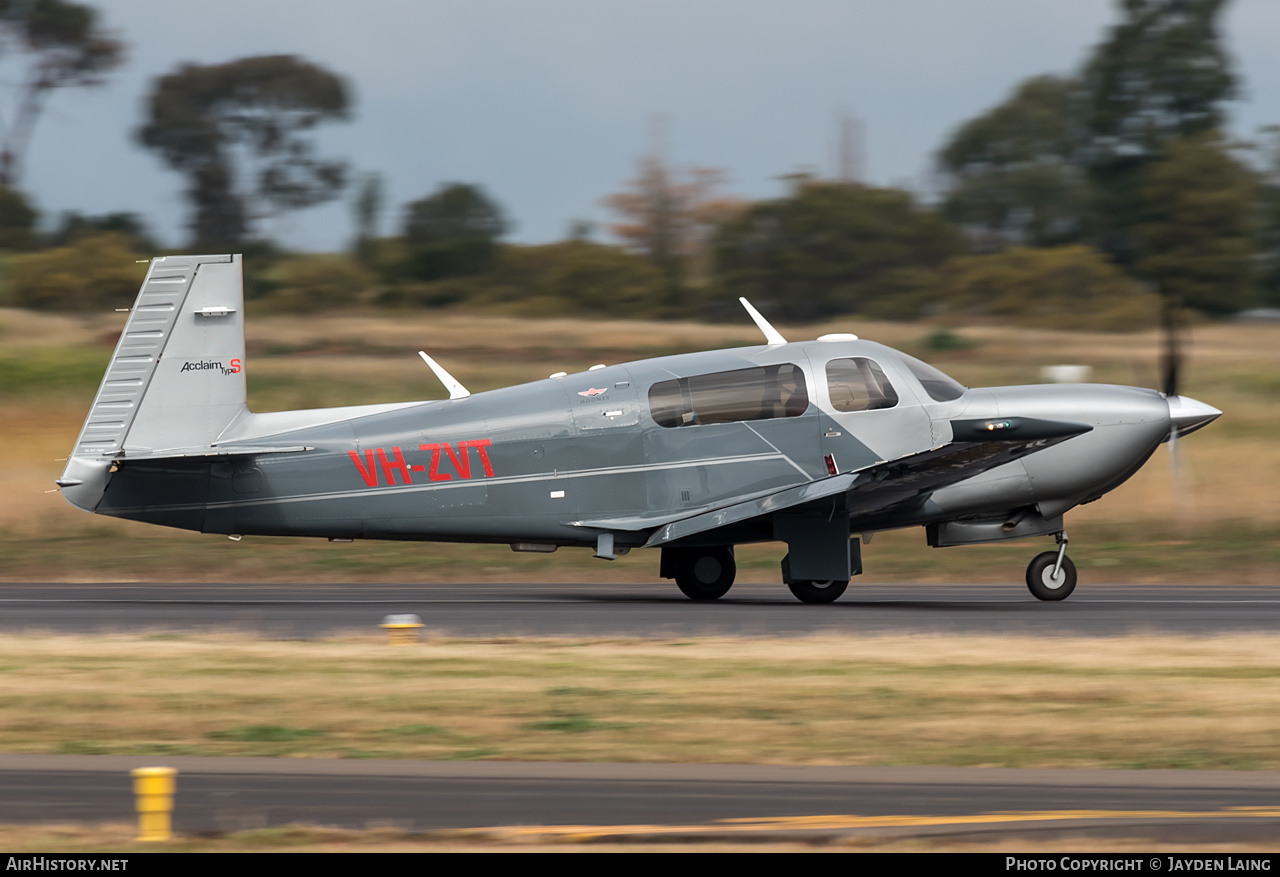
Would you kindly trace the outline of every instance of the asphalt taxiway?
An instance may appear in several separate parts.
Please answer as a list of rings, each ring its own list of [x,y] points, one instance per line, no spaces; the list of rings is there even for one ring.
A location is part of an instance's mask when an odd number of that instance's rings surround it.
[[[765,834],[807,838],[842,836],[1124,837],[1156,840],[1266,842],[1280,836],[1280,772],[1202,771],[1029,770],[969,768],[454,762],[174,757],[160,760],[178,770],[173,827],[181,833],[227,832],[294,823],[356,827],[389,826],[412,832],[468,831],[581,839],[755,837]],[[129,769],[158,764],[156,757],[0,755],[0,823],[129,822],[132,815]]]
[[[240,630],[269,637],[310,638],[373,631],[386,614],[416,613],[430,631],[453,636],[798,636],[817,633],[917,632],[1097,636],[1156,633],[1200,636],[1280,630],[1280,585],[1081,585],[1068,600],[1056,603],[1037,602],[1021,584],[885,585],[855,581],[838,603],[807,606],[796,601],[782,584],[738,584],[723,600],[693,604],[670,583],[622,584],[245,584],[223,585],[171,583],[90,584],[0,583],[0,632],[45,631],[75,633],[165,630]]]

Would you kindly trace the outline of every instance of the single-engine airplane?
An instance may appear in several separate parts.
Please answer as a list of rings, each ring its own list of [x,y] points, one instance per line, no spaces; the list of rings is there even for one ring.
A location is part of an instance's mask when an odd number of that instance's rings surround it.
[[[1058,547],[1033,557],[1025,575],[1031,594],[1042,600],[1064,600],[1076,586],[1076,571],[1066,552],[1063,514],[1116,488],[1138,470],[1161,443],[1187,434],[1219,418],[1221,411],[1176,393],[1109,385],[1046,385],[969,389],[911,355],[843,333],[789,344],[747,301],[742,302],[766,338],[761,346],[676,355],[605,367],[472,395],[425,352],[421,356],[450,391],[446,400],[265,413],[248,410],[240,256],[210,255],[154,258],[58,486],[71,504],[90,512],[208,533],[366,539],[508,543],[517,551],[553,552],[562,546],[586,546],[607,560],[639,547],[661,548],[660,573],[693,600],[715,600],[728,592],[735,578],[734,545],[768,541],[787,543],[781,577],[799,601],[833,602],[862,569],[860,542],[878,530],[922,526],[934,548],[1054,534]]]

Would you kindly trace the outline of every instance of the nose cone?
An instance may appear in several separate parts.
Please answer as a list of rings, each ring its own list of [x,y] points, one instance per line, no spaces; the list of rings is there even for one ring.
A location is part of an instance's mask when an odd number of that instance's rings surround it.
[[[1173,395],[1167,397],[1170,420],[1178,438],[1202,428],[1221,416],[1221,411],[1197,400],[1184,396]]]

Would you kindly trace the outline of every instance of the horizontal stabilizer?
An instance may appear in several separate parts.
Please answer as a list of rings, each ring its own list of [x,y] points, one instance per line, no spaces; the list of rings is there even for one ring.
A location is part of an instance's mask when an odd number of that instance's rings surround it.
[[[253,456],[284,453],[300,453],[314,450],[314,446],[260,446],[223,445],[216,446],[193,448],[129,451],[116,458],[117,461],[138,460],[157,460],[175,458]]]

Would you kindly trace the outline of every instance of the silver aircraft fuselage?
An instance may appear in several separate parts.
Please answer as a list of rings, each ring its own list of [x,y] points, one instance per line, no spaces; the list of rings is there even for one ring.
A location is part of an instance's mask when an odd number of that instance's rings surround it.
[[[828,455],[840,471],[855,470],[951,442],[952,420],[1020,416],[1088,424],[1091,432],[935,491],[917,505],[853,517],[853,533],[1034,509],[1047,519],[1115,488],[1135,472],[1170,434],[1173,422],[1166,398],[1154,390],[1104,385],[1048,385],[970,389],[951,401],[933,401],[896,351],[869,341],[815,341],[663,357],[446,400],[387,407],[253,414],[220,438],[221,443],[307,449],[225,460],[209,457],[120,462],[96,512],[211,533],[583,545],[595,544],[596,529],[582,522],[700,510],[826,478]],[[800,416],[675,428],[658,426],[647,402],[651,386],[675,377],[778,364],[798,365],[810,390],[809,408]],[[842,413],[830,402],[824,369],[830,360],[863,357],[878,363],[900,397],[893,408]],[[773,539],[771,531],[746,528],[734,534],[733,542]],[[618,546],[645,544],[645,532],[618,535]]]
[[[1074,566],[1065,555],[1064,512],[1116,488],[1139,469],[1161,442],[1205,426],[1221,413],[1194,400],[1140,388],[1094,385],[1052,385],[966,389],[936,369],[899,351],[843,334],[790,344],[744,299],[743,304],[766,337],[766,345],[642,360],[472,395],[425,352],[420,355],[449,389],[449,400],[256,414],[248,409],[240,256],[206,255],[154,259],[58,486],[73,505],[102,514],[210,533],[504,543],[518,550],[549,551],[568,545],[591,546],[605,560],[636,547],[661,547],[661,572],[693,600],[719,598],[735,576],[734,544],[784,541],[783,579],[802,602],[832,602],[861,570],[859,534],[923,524],[929,544],[937,547],[1053,534],[1060,546],[1031,560],[1026,581],[1038,600],[1063,600],[1075,586]]]

